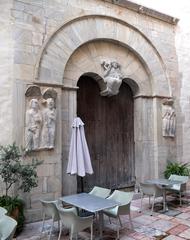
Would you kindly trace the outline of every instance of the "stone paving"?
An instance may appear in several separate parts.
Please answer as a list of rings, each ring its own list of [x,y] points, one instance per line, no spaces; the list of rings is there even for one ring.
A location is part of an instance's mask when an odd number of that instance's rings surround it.
[[[120,231],[120,240],[162,240],[160,239],[169,240],[179,240],[190,239],[190,206],[189,201],[185,203],[180,207],[174,199],[170,198],[168,202],[170,211],[164,214],[158,212],[162,209],[161,202],[162,199],[157,199],[157,202],[153,216],[151,216],[148,204],[148,199],[144,199],[143,204],[143,212],[141,213],[139,212],[140,208],[140,200],[133,200],[132,203],[131,209],[133,225],[133,229],[130,229],[130,225],[129,220],[127,216],[121,217],[123,225]],[[16,240],[39,240],[42,222],[35,222],[37,223],[26,224],[26,225],[22,233],[18,236],[17,236]],[[116,239],[116,225],[114,221],[110,224],[106,216],[105,218],[105,224],[104,228],[103,239],[107,240]],[[79,240],[86,240],[90,239],[90,234],[89,229],[85,231],[80,233],[78,239]],[[48,229],[50,226],[50,221],[47,220],[46,231],[42,233],[41,238],[43,240],[48,240]],[[57,240],[58,236],[58,229],[56,225],[53,231],[52,240]],[[69,240],[68,230],[64,229],[61,240]],[[96,228],[96,222],[94,225],[94,239],[98,239],[98,231]]]

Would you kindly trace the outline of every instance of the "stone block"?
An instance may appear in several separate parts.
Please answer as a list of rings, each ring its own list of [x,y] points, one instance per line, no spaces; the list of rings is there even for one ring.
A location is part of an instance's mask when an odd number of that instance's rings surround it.
[[[40,69],[39,75],[39,79],[44,82],[51,82],[52,72],[51,70],[42,66]]]
[[[37,59],[36,55],[35,55],[32,53],[30,53],[22,51],[15,51],[14,56],[14,63],[17,64],[33,65],[35,65],[36,61],[36,57]]]
[[[24,44],[28,44],[31,45],[32,43],[32,32],[28,30],[21,28],[14,28],[13,31],[13,38],[15,41],[15,42]]]
[[[24,214],[25,214],[25,222],[28,223],[34,222],[38,221],[42,219],[42,207],[41,207],[34,209],[30,209],[26,210]]]
[[[34,72],[34,66],[30,65],[20,64],[14,64],[14,77],[18,79],[22,79],[28,81],[32,82],[31,81],[33,80]]]
[[[43,35],[40,33],[32,32],[32,43],[33,45],[42,46],[43,40]]]
[[[12,12],[11,12],[13,17],[17,19],[19,19],[23,20],[24,18],[24,12],[22,11],[12,10]]]
[[[32,194],[31,197],[31,208],[35,207],[33,208],[41,207],[40,199],[47,200],[55,200],[54,197],[54,193],[44,193],[46,194],[42,193],[37,193],[39,194]]]
[[[53,176],[54,174],[54,170],[55,164],[43,164],[39,166],[37,170],[38,176],[43,177]]]
[[[58,177],[48,177],[47,182],[47,192],[51,193],[52,192],[61,192],[61,185],[62,185],[60,180],[62,180],[57,178]],[[60,167],[59,168],[60,170]]]

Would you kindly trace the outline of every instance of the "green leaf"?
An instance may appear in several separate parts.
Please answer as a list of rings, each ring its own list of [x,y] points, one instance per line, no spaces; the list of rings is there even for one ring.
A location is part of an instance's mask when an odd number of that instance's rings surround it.
[[[27,153],[23,152],[23,148],[20,149],[14,142],[12,145],[2,146],[0,146],[0,175],[2,180],[5,184],[6,191],[6,195],[8,195],[8,192],[12,185],[17,185],[19,190],[20,189],[26,192],[30,192],[32,188],[37,187],[38,183],[37,170],[37,166],[39,166],[44,161],[40,161],[36,159],[32,159],[31,163],[26,163],[25,165],[25,161],[22,160],[27,157]]]
[[[184,163],[172,162],[168,162],[167,167],[166,165],[166,170],[164,172],[164,176],[167,178],[169,178],[171,174],[174,174],[184,176],[189,176],[190,174],[190,172],[189,163]]]

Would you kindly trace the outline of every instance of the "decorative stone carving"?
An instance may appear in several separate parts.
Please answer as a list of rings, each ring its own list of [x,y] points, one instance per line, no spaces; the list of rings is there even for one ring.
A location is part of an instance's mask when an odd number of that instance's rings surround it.
[[[53,149],[55,145],[55,139],[56,119],[56,106],[55,102],[57,97],[57,92],[52,88],[48,88],[44,91],[42,96],[40,87],[36,86],[31,86],[27,89],[25,94],[27,98],[28,106],[26,111],[25,134],[25,146],[27,151],[46,149]]]
[[[56,93],[55,89],[51,88],[49,88],[45,89],[45,91],[43,93],[43,97],[44,99],[53,98],[55,100],[57,97],[57,91]]]
[[[162,106],[162,135],[165,137],[175,137],[176,127],[176,115],[175,110],[173,106],[174,101],[171,99],[165,99]]]
[[[42,123],[42,116],[38,100],[36,99],[31,99],[29,104],[29,108],[26,112],[26,150],[35,150],[39,149],[40,145],[40,139]]]
[[[54,100],[53,98],[48,98],[46,101],[46,105],[47,105],[43,112],[43,123],[42,134],[41,147],[43,148],[52,149],[54,148],[55,136],[56,117],[56,112]]]
[[[101,64],[102,68],[103,66],[104,74],[104,81],[106,84],[106,89],[101,92],[100,94],[103,96],[110,96],[117,95],[119,91],[119,88],[122,82],[122,74],[120,69],[120,65],[118,62],[114,61],[107,60],[103,60]]]
[[[26,97],[40,97],[41,95],[41,91],[39,87],[35,85],[28,87],[25,94]]]

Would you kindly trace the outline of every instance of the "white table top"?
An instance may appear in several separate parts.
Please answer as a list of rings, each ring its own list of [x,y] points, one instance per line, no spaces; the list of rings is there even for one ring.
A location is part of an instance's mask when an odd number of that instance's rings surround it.
[[[81,208],[90,212],[96,212],[119,205],[119,203],[115,201],[98,197],[91,194],[85,193],[81,193],[77,194],[61,197],[60,200],[69,204],[71,204],[77,207]]]
[[[149,179],[151,180],[146,180],[145,183],[155,184],[165,186],[170,186],[176,184],[182,184],[182,182],[180,181],[165,179]]]

